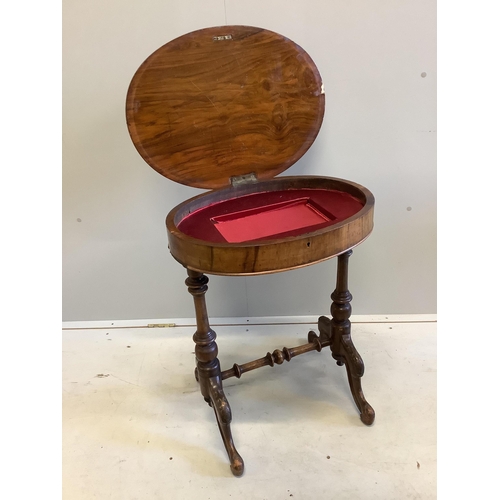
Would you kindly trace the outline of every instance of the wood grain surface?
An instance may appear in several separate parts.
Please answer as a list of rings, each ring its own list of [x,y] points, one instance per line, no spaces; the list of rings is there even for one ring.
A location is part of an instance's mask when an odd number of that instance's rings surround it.
[[[148,164],[163,175],[179,183],[201,188],[216,188],[230,185],[230,177],[254,173],[259,180],[271,178],[290,167],[307,151],[318,134],[323,118],[325,102],[320,75],[314,63],[304,50],[286,37],[264,29],[242,26],[224,26],[200,30],[180,37],[166,44],[151,55],[140,67],[132,79],[127,95],[126,110],[127,122],[132,140],[138,151]]]

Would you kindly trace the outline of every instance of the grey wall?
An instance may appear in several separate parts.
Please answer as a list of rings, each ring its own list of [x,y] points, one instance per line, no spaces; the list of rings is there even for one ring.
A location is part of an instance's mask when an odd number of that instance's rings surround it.
[[[127,87],[136,69],[149,54],[168,41],[187,32],[210,26],[236,23],[257,26],[280,32],[303,47],[312,57],[322,74],[326,95],[326,116],[316,141],[303,158],[283,175],[313,174],[345,178],[367,186],[375,195],[375,229],[369,239],[354,250],[350,267],[350,286],[353,297],[354,314],[436,313],[436,8],[434,0],[251,0],[147,0],[137,1],[109,0],[63,0],[63,321],[193,317],[191,298],[183,286],[185,271],[168,253],[164,219],[171,207],[202,191],[178,185],[154,172],[135,151],[127,132],[124,110]],[[211,277],[207,300],[212,316],[251,316],[317,314],[329,313],[329,296],[334,286],[335,260],[302,269],[273,275],[242,278]]]

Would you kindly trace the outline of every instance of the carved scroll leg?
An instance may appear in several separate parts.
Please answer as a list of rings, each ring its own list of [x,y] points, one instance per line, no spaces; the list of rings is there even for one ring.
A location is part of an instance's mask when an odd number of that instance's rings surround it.
[[[223,441],[225,447],[230,461],[230,466],[232,473],[236,476],[241,476],[244,471],[244,463],[242,458],[237,451],[234,445],[230,425],[232,418],[231,408],[223,391],[221,386],[220,379],[216,378],[211,378],[209,384],[209,388],[212,404]]]
[[[361,357],[355,348],[350,337],[350,336],[344,335],[341,340],[341,354],[345,363],[349,384],[353,398],[360,413],[361,421],[366,425],[370,425],[374,422],[375,412],[371,405],[366,401],[361,384],[361,378],[364,372],[364,364]]]
[[[348,259],[352,253],[352,249],[338,257],[337,284],[336,288],[331,297],[333,302],[331,308],[332,317],[331,324],[331,337],[332,341],[331,346],[332,356],[336,359],[339,366],[345,364],[350,388],[352,395],[360,413],[360,417],[362,422],[367,425],[371,425],[375,417],[375,413],[373,409],[366,400],[363,393],[361,385],[361,378],[364,373],[364,364],[361,357],[354,346],[350,336],[351,324],[349,318],[351,314],[351,304],[352,296],[348,289]],[[327,329],[323,324],[323,330]]]
[[[229,457],[231,470],[235,476],[242,476],[244,469],[244,464],[233,443],[230,425],[232,419],[230,406],[223,392],[220,365],[217,358],[218,350],[216,342],[216,333],[210,328],[205,300],[205,294],[208,288],[208,278],[200,272],[188,270],[188,277],[186,284],[194,299],[197,323],[197,330],[192,338],[196,345],[195,350],[197,365],[195,372],[196,379],[199,383],[202,395],[207,403],[214,409],[221,435]]]

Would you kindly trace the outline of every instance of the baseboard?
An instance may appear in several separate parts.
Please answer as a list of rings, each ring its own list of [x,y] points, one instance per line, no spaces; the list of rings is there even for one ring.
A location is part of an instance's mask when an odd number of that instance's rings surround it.
[[[169,319],[114,320],[88,321],[69,321],[61,323],[63,330],[84,329],[112,329],[135,328],[169,328],[195,326],[195,318],[171,318]],[[319,316],[273,316],[271,317],[238,317],[210,318],[211,326],[252,325],[304,324],[309,325],[315,325]],[[352,323],[401,323],[424,322],[437,322],[437,314],[388,314],[386,315],[352,315],[350,319]]]

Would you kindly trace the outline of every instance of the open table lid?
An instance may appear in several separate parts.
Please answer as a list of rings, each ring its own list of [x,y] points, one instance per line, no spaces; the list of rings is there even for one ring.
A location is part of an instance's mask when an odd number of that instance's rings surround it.
[[[258,180],[271,178],[287,169],[305,153],[316,138],[322,123],[325,102],[321,77],[313,61],[303,49],[289,39],[268,30],[244,26],[223,26],[199,30],[182,36],[159,48],[139,67],[131,82],[127,96],[126,111],[128,128],[135,147],[148,164],[161,174],[179,183],[200,188],[217,188],[229,185],[232,179],[253,174]]]

